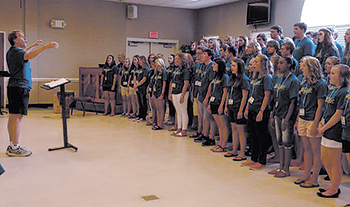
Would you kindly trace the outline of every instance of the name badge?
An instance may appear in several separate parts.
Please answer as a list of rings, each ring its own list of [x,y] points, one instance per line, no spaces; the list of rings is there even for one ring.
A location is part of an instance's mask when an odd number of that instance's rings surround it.
[[[277,108],[279,103],[277,102],[276,101],[275,108]]]
[[[229,105],[233,105],[233,99],[229,99]]]
[[[152,92],[152,88],[149,88],[149,92]]]
[[[343,116],[341,116],[341,123],[342,125],[346,125],[345,117]]]
[[[300,109],[299,111],[299,115],[304,116],[305,114],[305,109]]]
[[[201,87],[201,82],[199,81],[195,81],[195,85]]]
[[[123,85],[127,85],[127,82],[123,82]]]
[[[156,87],[154,85],[153,90],[155,93],[156,91]]]
[[[253,104],[254,100],[253,96],[252,98],[251,96],[248,100],[249,103],[252,104]]]
[[[212,102],[216,99],[215,98],[213,95],[210,99],[210,102]]]
[[[176,83],[172,83],[172,88],[176,88]]]
[[[138,82],[140,81],[136,81],[136,84],[140,83]]]

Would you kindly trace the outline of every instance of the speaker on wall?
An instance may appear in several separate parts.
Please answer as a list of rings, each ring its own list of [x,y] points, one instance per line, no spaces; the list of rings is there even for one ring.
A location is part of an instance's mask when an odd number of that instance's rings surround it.
[[[130,19],[136,19],[138,14],[138,7],[135,5],[128,5],[127,8],[127,18]]]

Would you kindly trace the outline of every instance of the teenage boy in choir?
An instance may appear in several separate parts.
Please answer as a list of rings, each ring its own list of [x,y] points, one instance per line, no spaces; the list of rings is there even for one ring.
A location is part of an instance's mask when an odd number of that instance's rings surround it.
[[[119,63],[117,64],[118,72],[118,74],[120,70],[123,69],[124,66],[125,56],[123,53],[119,53],[121,54],[118,54],[117,58]]]
[[[193,108],[194,112],[198,112],[198,120],[197,133],[189,136],[191,137],[189,138],[197,138],[201,136],[202,135],[203,137],[202,129],[203,131],[203,114],[199,112],[198,98],[199,88],[201,85],[201,81],[203,72],[203,68],[204,64],[202,60],[202,55],[204,50],[204,46],[198,46],[196,50],[196,56],[197,60],[195,65],[194,68],[193,85],[193,89],[191,93],[191,98],[193,102]]]
[[[196,142],[201,142],[205,140],[202,144],[202,146],[211,146],[215,145],[215,141],[213,136],[209,138],[209,131],[211,131],[210,135],[215,134],[216,130],[216,124],[214,119],[211,113],[207,110],[208,105],[208,101],[207,99],[205,103],[205,99],[209,86],[210,82],[214,79],[215,74],[213,70],[213,64],[212,59],[214,54],[212,50],[208,49],[204,49],[202,54],[201,57],[201,61],[204,63],[203,68],[200,84],[198,96],[198,105],[200,117],[202,117],[202,125],[203,129],[202,131],[202,135],[195,139]]]
[[[305,33],[307,30],[307,26],[305,23],[301,22],[299,23],[294,24],[294,36],[296,40],[294,41],[295,47],[295,51],[294,49],[293,55],[298,62],[300,62],[301,58],[305,56],[313,56],[315,52],[316,47],[312,41],[308,38],[306,37]]]
[[[55,48],[57,49],[60,45],[56,42],[50,42],[43,45],[43,40],[38,40],[27,48],[27,40],[23,32],[19,30],[14,30],[9,33],[8,40],[11,46],[6,55],[7,64],[11,75],[9,79],[7,91],[9,107],[8,131],[10,140],[10,144],[7,149],[6,154],[11,157],[25,157],[29,156],[33,153],[24,147],[20,147],[19,140],[21,125],[23,115],[27,115],[29,99],[29,94],[32,87],[32,76],[30,60],[35,58],[47,49]],[[37,46],[42,45],[41,48]]]
[[[225,52],[227,60],[226,65],[226,70],[227,74],[230,74],[231,72],[231,62],[236,58],[237,52],[236,48],[233,46],[231,46],[226,48],[226,52]]]
[[[268,56],[266,44],[267,44],[267,38],[266,34],[262,33],[259,33],[257,36],[257,42],[260,44],[261,48],[261,53],[267,56]]]
[[[286,42],[283,37],[283,29],[282,27],[278,25],[275,25],[270,28],[270,35],[272,39],[276,40],[279,44],[279,45],[281,49],[282,44]]]
[[[287,42],[283,44],[280,51],[282,56],[283,58],[283,56],[287,56],[291,58],[292,58],[292,59],[294,63],[294,68],[291,72],[296,76],[298,76],[300,72],[299,71],[299,64],[297,60],[292,56],[294,55],[292,55],[295,48],[294,43],[292,42]]]

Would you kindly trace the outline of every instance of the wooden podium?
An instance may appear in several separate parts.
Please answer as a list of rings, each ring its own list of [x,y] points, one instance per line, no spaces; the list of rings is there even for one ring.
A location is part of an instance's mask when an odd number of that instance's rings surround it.
[[[60,99],[61,107],[62,109],[61,114],[63,126],[63,131],[64,145],[63,147],[53,148],[49,148],[48,151],[61,150],[61,149],[72,148],[75,152],[79,149],[69,143],[68,142],[67,122],[66,102],[65,85],[71,82],[70,80],[62,78],[58,80],[47,83],[40,87],[46,90],[50,90],[60,87],[60,95],[61,93]]]

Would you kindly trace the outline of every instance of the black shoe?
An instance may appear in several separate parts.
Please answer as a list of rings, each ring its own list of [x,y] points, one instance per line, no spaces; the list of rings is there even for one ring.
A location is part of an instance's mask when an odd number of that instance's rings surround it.
[[[210,139],[202,134],[200,136],[194,139],[194,142],[202,142],[208,139]]]
[[[338,190],[335,194],[331,195],[325,195],[320,192],[317,192],[317,194],[319,197],[326,198],[338,198],[340,193],[341,193],[339,188]]]
[[[0,175],[4,173],[5,171],[1,164],[0,165]]]
[[[215,146],[215,144],[216,144],[214,139],[207,139],[206,141],[202,143],[202,146]]]
[[[202,135],[200,134],[202,133],[200,133],[196,132],[198,133],[188,136],[191,138],[197,138]]]

